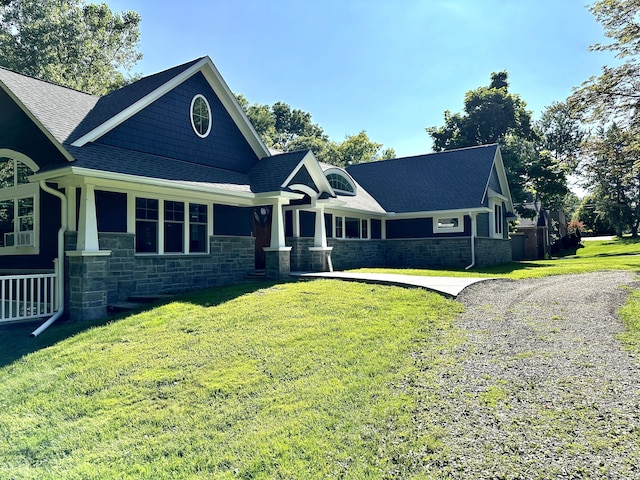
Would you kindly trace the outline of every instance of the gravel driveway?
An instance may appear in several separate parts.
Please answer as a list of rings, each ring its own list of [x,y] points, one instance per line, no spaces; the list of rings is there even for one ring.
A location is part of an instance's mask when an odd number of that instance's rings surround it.
[[[625,302],[628,290],[620,286],[634,284],[635,276],[630,272],[614,271],[517,281],[499,280],[480,283],[467,288],[458,298],[467,308],[457,325],[466,331],[466,340],[453,354],[460,361],[439,379],[440,401],[417,419],[442,428],[442,452],[426,469],[435,478],[501,479],[595,478],[640,479],[640,359],[622,349],[616,335],[624,328],[614,312]]]

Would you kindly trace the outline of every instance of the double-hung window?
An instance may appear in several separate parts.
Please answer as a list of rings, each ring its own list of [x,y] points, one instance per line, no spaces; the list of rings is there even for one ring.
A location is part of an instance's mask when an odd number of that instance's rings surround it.
[[[161,200],[145,198],[136,198],[136,253],[174,254],[189,253],[207,253],[208,205],[168,200]]]
[[[0,162],[0,254],[26,253],[30,254],[37,253],[37,236],[38,184],[28,183],[28,176],[34,172],[29,166],[17,159],[13,158],[1,157]]]
[[[361,239],[369,239],[369,220],[353,217],[349,217],[335,216],[335,221],[334,238]]]

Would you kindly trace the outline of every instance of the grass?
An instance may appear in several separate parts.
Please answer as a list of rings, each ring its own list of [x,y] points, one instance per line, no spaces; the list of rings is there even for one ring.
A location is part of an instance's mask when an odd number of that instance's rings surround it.
[[[544,260],[513,262],[486,268],[475,268],[471,270],[405,269],[370,268],[354,270],[360,272],[385,273],[399,273],[411,275],[434,276],[479,277],[492,277],[516,279],[537,278],[553,275],[589,273],[597,271],[619,269],[636,271],[640,272],[640,239],[627,238],[608,241],[584,241],[584,247],[571,252],[564,252],[560,255],[550,260]]]
[[[447,434],[427,406],[449,399],[442,380],[458,367],[457,346],[464,342],[464,333],[454,326],[461,305],[424,290],[320,280],[311,282],[242,285],[199,292],[143,312],[91,324],[59,323],[36,339],[27,338],[33,324],[0,327],[0,478],[16,479],[169,478],[408,478],[447,455],[441,440]],[[626,239],[609,242],[587,242],[585,248],[552,260],[516,263],[472,272],[428,270],[401,271],[410,274],[484,276],[523,278],[611,269],[640,270],[640,242]],[[627,347],[640,352],[640,292],[634,292],[620,314],[628,328],[620,338]],[[497,381],[478,394],[478,400],[485,408],[500,409],[507,400],[505,386]]]
[[[118,478],[380,478],[406,475],[414,466],[406,460],[414,452],[437,448],[439,431],[416,425],[413,419],[417,399],[409,387],[417,382],[417,370],[411,355],[416,349],[433,358],[434,380],[448,364],[438,360],[440,350],[463,340],[451,323],[462,309],[458,304],[422,290],[329,281],[316,281],[257,287],[233,287],[198,293],[141,313],[96,326],[17,358],[17,352],[3,355],[0,380],[0,478],[69,479]],[[5,344],[12,332],[1,332]],[[63,325],[68,335],[73,325]]]

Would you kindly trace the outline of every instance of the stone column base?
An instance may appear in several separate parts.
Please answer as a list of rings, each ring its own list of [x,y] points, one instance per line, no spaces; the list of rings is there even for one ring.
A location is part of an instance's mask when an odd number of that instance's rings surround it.
[[[108,271],[107,264],[111,251],[89,252],[67,251],[68,265],[67,287],[68,291],[68,312],[71,320],[78,321],[89,321],[107,317],[107,288],[106,279]]]
[[[278,280],[288,279],[290,277],[291,265],[291,247],[286,247],[274,248],[269,247],[264,248],[265,254],[265,271],[267,279]]]
[[[333,272],[333,266],[331,260],[331,253],[334,247],[309,247],[309,252],[311,264],[311,271],[318,272]]]

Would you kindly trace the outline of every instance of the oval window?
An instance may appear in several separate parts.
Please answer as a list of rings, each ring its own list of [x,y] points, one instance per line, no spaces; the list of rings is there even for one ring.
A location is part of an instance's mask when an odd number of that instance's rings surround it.
[[[208,102],[204,96],[198,93],[193,99],[191,103],[191,120],[192,126],[195,132],[199,137],[204,138],[208,135],[211,129],[212,119],[211,110]]]

